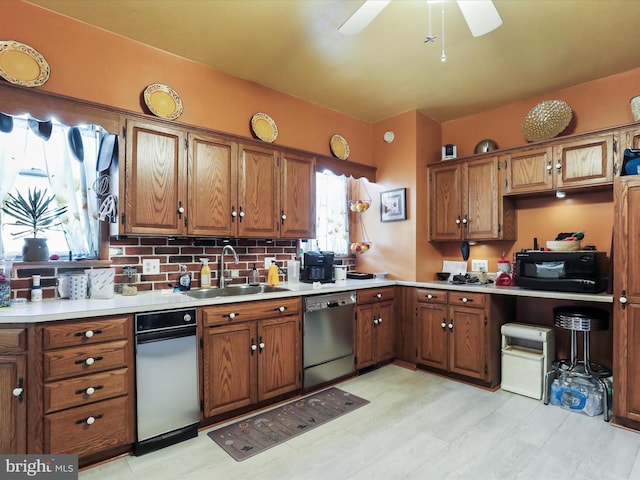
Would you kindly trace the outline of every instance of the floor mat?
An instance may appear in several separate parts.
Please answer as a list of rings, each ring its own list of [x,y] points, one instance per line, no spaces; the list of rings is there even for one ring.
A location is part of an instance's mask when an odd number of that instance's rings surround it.
[[[296,400],[276,408],[209,432],[208,436],[237,461],[242,461],[270,448],[361,407],[369,403],[369,401],[333,387]]]

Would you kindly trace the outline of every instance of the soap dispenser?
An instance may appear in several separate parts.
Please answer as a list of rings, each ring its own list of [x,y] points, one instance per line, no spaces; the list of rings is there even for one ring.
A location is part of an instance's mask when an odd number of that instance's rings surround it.
[[[272,261],[272,263],[269,268],[268,271],[268,277],[267,282],[269,286],[274,286],[278,285],[279,281],[279,271],[278,267],[275,262],[276,261]]]
[[[250,280],[249,284],[252,285],[259,285],[259,275],[255,264],[254,262],[253,267],[250,276]]]
[[[211,287],[211,272],[210,268],[208,264],[209,260],[206,258],[201,258],[200,260],[202,265],[201,268],[200,288],[206,289]]]

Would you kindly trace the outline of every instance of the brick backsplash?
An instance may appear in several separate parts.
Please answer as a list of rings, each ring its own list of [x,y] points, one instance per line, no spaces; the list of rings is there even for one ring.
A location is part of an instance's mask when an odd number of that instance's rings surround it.
[[[112,238],[110,242],[110,257],[111,265],[116,271],[115,284],[117,293],[121,290],[123,284],[128,283],[123,271],[124,267],[135,266],[137,274],[133,283],[141,291],[167,289],[176,284],[179,276],[179,265],[185,264],[192,278],[192,288],[198,288],[200,284],[200,258],[208,258],[212,276],[212,286],[218,286],[219,263],[222,250],[225,245],[232,245],[239,256],[239,265],[233,264],[233,255],[225,255],[225,266],[229,271],[238,270],[238,276],[233,278],[231,284],[246,284],[254,263],[258,269],[261,282],[266,282],[267,272],[264,268],[264,257],[274,257],[281,268],[286,269],[286,261],[298,255],[298,241],[292,240],[235,239],[234,240],[149,237],[128,237],[120,239]],[[84,264],[76,266],[67,262],[56,263],[52,261],[44,264],[15,263],[11,281],[12,297],[30,298],[31,275],[40,275],[44,299],[57,298],[57,276],[63,273],[74,272],[83,272],[85,268],[92,268]],[[160,273],[156,275],[142,275],[142,264],[145,259],[158,259],[160,263]],[[351,269],[355,268],[355,257],[336,257],[335,263],[346,265]],[[280,281],[286,281],[286,277],[281,275]],[[106,266],[97,264],[96,268]]]

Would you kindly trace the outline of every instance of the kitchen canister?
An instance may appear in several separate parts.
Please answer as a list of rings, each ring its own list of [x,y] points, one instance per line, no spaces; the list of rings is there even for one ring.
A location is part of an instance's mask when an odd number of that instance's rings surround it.
[[[87,298],[88,276],[84,274],[79,275],[69,275],[69,299],[74,300],[83,299]]]
[[[300,262],[296,260],[289,260],[287,263],[287,282],[291,284],[298,284],[300,275]]]
[[[345,265],[338,265],[334,266],[334,277],[335,281],[345,281],[347,277],[346,276],[347,271],[348,267]]]
[[[114,297],[115,268],[99,268],[97,269],[90,269],[86,271],[88,278],[89,297],[93,299],[110,299]]]

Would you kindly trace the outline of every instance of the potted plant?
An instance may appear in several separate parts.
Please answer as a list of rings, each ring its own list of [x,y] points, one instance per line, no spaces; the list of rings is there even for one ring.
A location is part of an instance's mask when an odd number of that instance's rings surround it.
[[[54,207],[55,195],[49,195],[47,189],[36,188],[28,190],[27,199],[19,192],[14,195],[8,192],[1,211],[14,218],[16,222],[8,224],[26,227],[25,230],[12,234],[15,238],[26,237],[22,252],[24,261],[45,261],[49,259],[49,254],[47,244],[47,239],[38,237],[39,233],[61,227],[60,217],[67,212],[67,206]]]

